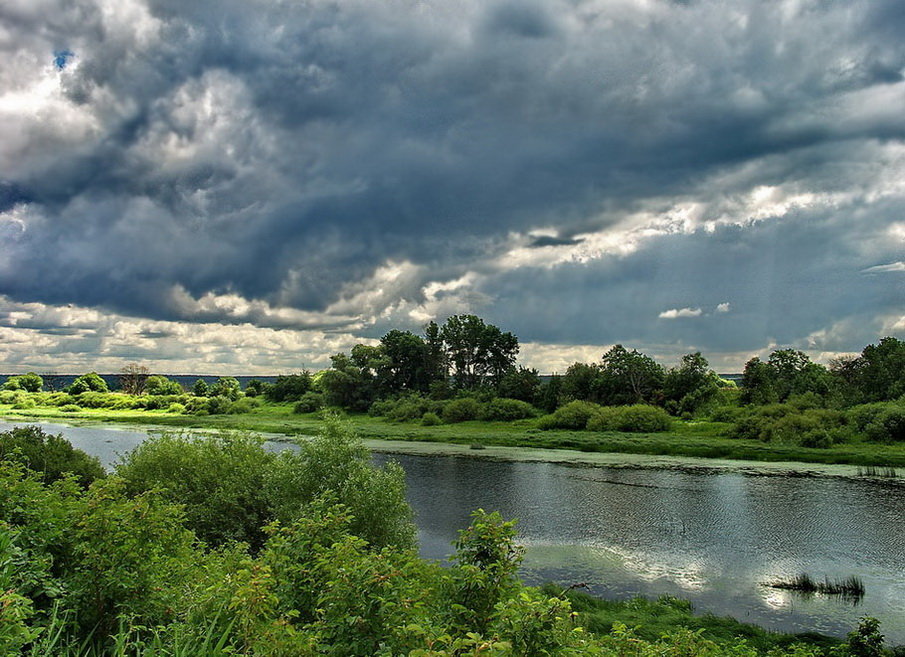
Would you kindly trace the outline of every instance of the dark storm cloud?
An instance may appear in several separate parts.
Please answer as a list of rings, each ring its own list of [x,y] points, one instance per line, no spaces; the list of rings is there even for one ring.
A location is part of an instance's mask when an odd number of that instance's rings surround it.
[[[485,270],[513,236],[551,227],[564,237],[535,237],[531,247],[580,246],[580,232],[600,231],[652,199],[691,198],[714,205],[761,185],[793,185],[800,193],[844,194],[860,188],[885,147],[905,139],[903,13],[899,0],[862,4],[754,1],[661,3],[521,2],[412,3],[129,0],[12,0],[0,9],[11,38],[0,55],[14,64],[0,78],[0,93],[27,95],[45,109],[1,105],[0,212],[18,212],[15,230],[0,229],[5,262],[0,265],[0,293],[22,302],[71,303],[154,319],[241,322],[280,327],[300,320],[270,312],[279,306],[319,314],[387,262],[411,262],[421,274],[397,288],[401,299],[425,302],[421,284]],[[512,327],[546,340],[667,338],[747,345],[825,325],[848,312],[841,301],[824,301],[812,318],[795,321],[803,299],[817,291],[848,300],[866,314],[888,310],[891,302],[842,261],[822,256],[846,251],[861,229],[834,216],[789,217],[768,225],[658,238],[627,259],[490,275],[486,296],[524,300],[500,312]],[[656,321],[662,311],[727,302],[735,309],[712,324]],[[900,191],[857,219],[881,233],[905,208]],[[605,315],[575,315],[578,326],[556,326],[554,306],[568,316],[588,304],[618,311],[600,332],[590,325]],[[244,313],[217,303],[191,305],[207,295],[236,296],[266,304]],[[352,320],[311,317],[305,326],[337,326]],[[814,273],[786,270],[785,263],[813,260]],[[58,96],[35,90],[50,78],[60,78]],[[776,316],[745,324],[744,312],[776,312]],[[860,270],[886,260],[876,253],[858,259]]]

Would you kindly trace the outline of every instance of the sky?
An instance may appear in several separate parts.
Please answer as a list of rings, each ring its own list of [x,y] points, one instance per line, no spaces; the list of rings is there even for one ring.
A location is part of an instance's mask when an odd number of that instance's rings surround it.
[[[267,374],[328,367],[330,355],[398,328],[419,332],[426,322],[459,313],[474,313],[521,338],[520,363],[547,373],[596,359],[616,342],[672,365],[684,354],[700,350],[719,372],[738,372],[749,358],[782,347],[800,348],[822,363],[888,335],[905,338],[905,2],[896,0],[5,0],[0,6],[0,371],[114,372],[131,361],[168,373]]]

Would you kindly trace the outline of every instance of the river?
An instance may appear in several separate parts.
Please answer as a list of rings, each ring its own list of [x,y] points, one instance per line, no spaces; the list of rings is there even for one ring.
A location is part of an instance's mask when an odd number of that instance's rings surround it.
[[[671,594],[692,601],[697,611],[728,615],[778,631],[817,631],[843,637],[863,615],[879,617],[888,642],[905,645],[905,480],[827,476],[759,475],[753,472],[577,466],[557,463],[504,461],[443,455],[374,454],[376,463],[397,460],[406,471],[409,500],[416,513],[422,556],[444,560],[473,509],[498,510],[507,518],[519,518],[520,541],[527,547],[523,575],[528,582],[588,583],[593,593],[610,598]],[[146,437],[144,432],[96,427],[73,427],[41,423],[47,431],[63,433],[75,446],[99,457],[107,466]],[[859,576],[867,592],[857,604],[834,596],[806,596],[765,587],[763,582],[806,572],[818,579]],[[267,442],[269,449],[285,449],[286,443]],[[0,422],[0,431],[12,425]]]

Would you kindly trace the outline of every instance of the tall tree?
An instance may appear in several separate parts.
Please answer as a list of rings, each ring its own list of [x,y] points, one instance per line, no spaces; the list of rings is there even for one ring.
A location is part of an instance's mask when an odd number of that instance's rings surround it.
[[[129,363],[122,367],[118,378],[120,390],[124,393],[134,395],[140,395],[144,390],[147,381],[150,375],[150,371],[148,367],[135,363]]]
[[[617,344],[602,356],[601,363],[601,377],[603,392],[603,401],[608,404],[618,404],[648,402],[654,401],[661,391],[664,377],[664,369],[651,358],[635,350],[628,351],[621,344]]]
[[[448,361],[452,368],[456,383],[461,388],[472,389],[484,383],[496,384],[502,375],[514,367],[519,348],[518,339],[514,334],[502,331],[497,327],[474,315],[454,315],[449,318],[440,329],[439,335],[443,341]]]

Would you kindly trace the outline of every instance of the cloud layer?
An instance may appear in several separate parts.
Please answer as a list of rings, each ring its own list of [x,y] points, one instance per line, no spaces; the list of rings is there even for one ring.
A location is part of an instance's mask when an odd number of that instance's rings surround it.
[[[729,369],[774,344],[809,348],[817,355],[856,350],[883,335],[903,333],[905,223],[905,12],[898,0],[864,3],[626,0],[512,1],[317,0],[289,4],[268,0],[9,0],[0,9],[0,303],[7,369],[89,367],[106,360],[152,358],[175,369],[246,367],[288,369],[323,361],[323,352],[460,311],[475,312],[512,330],[533,347],[525,353],[542,371],[560,367],[554,351],[581,353],[621,342],[673,360],[688,350],[701,350]],[[223,352],[197,360],[171,350],[185,335],[235,338],[241,364]],[[169,327],[110,351],[109,327],[119,319]],[[91,326],[72,325],[71,307],[93,317]],[[45,322],[9,318],[39,307]],[[275,335],[286,342],[280,359],[270,352]]]

